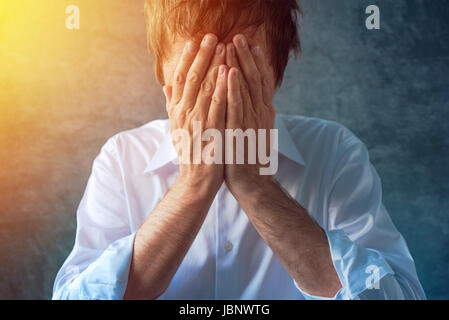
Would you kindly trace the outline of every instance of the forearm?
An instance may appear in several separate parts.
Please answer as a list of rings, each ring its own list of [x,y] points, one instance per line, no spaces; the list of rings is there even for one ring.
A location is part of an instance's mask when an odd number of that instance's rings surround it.
[[[260,178],[260,182],[249,183],[247,188],[238,190],[235,194],[237,199],[258,232],[263,239],[282,263],[286,269],[302,290],[312,295],[331,297],[335,295],[341,287],[339,279],[332,262],[328,241],[325,233],[321,228],[296,201],[291,198],[275,181],[268,177]]]
[[[178,180],[136,234],[128,286],[125,298],[156,298],[164,292],[180,265],[203,223],[215,195],[223,181],[224,169],[222,162],[205,163],[197,164],[197,159],[202,159],[202,148],[191,148],[198,135],[192,125],[196,122],[200,122],[201,134],[209,129],[214,129],[224,133],[226,102],[228,68],[223,65],[225,56],[224,44],[218,44],[218,37],[206,33],[199,47],[194,42],[187,42],[175,69],[172,79],[168,79],[168,85],[164,87],[167,111],[170,119],[170,128],[180,163]],[[199,137],[203,147],[208,144]]]
[[[183,179],[178,179],[138,231],[135,238],[133,253],[125,299],[155,299],[165,291],[180,265],[197,234],[206,216],[214,197],[208,185],[203,181],[195,181]]]

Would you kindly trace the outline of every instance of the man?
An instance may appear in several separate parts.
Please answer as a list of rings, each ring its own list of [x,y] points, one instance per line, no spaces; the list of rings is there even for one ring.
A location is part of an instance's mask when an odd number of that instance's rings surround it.
[[[425,296],[416,274],[413,260],[402,237],[396,229],[382,204],[380,179],[370,163],[367,149],[349,130],[333,122],[297,116],[276,116],[272,100],[276,89],[280,85],[290,52],[299,50],[296,18],[299,8],[295,0],[260,1],[256,0],[150,0],[146,6],[149,48],[154,57],[157,77],[164,89],[169,120],[151,122],[139,128],[116,135],[107,142],[94,162],[92,174],[77,213],[78,227],[74,249],[58,274],[54,289],[54,299],[402,299],[421,299]],[[223,134],[230,129],[278,130],[279,169],[272,175],[260,175],[261,162],[250,163],[247,153],[243,165],[234,161],[194,162],[200,149],[191,146],[197,141],[193,123],[199,124],[202,133],[213,130]],[[180,148],[175,132],[189,132],[188,148]],[[219,159],[238,149],[227,149],[214,155]],[[208,139],[200,139],[201,147],[206,147]],[[270,138],[269,148],[277,143]]]

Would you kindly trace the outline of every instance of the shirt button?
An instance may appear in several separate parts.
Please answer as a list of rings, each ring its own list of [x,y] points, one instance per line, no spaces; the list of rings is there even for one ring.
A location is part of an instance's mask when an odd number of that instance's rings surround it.
[[[227,241],[224,243],[224,249],[229,252],[230,251],[233,249],[233,244],[231,242]]]

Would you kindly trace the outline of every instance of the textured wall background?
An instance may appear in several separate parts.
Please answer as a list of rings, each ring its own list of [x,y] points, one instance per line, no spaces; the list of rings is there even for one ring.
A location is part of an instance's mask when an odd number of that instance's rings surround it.
[[[57,271],[72,248],[76,225],[75,214],[89,175],[92,162],[104,142],[115,133],[165,116],[161,91],[154,79],[145,47],[145,33],[142,12],[142,1],[90,0],[18,0],[6,6],[7,0],[0,0],[0,293],[2,299],[46,299],[51,297],[52,284]],[[398,228],[404,235],[415,258],[419,276],[429,298],[449,298],[449,168],[449,75],[449,0],[399,0],[393,1],[381,0],[303,0],[304,18],[301,25],[303,52],[301,59],[289,65],[283,87],[275,99],[279,112],[320,117],[335,120],[349,127],[367,144],[374,164],[383,180],[385,204]],[[81,10],[81,31],[70,31],[65,28],[65,9],[68,4],[78,4]],[[375,3],[381,8],[381,31],[368,31],[365,27],[365,7]]]

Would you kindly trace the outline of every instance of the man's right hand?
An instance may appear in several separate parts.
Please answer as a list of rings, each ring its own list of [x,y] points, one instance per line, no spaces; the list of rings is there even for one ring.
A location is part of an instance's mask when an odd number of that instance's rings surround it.
[[[207,164],[203,163],[201,152],[209,142],[201,142],[201,148],[193,149],[193,140],[202,138],[194,137],[193,126],[194,120],[201,124],[202,133],[208,129],[217,129],[224,137],[226,108],[228,68],[225,64],[226,47],[220,43],[215,35],[207,34],[203,39],[199,49],[192,41],[187,43],[176,68],[172,84],[164,87],[164,91],[167,101],[167,110],[170,121],[170,129],[173,142],[178,152],[180,167],[179,179],[185,184],[192,186],[204,186],[208,192],[214,195],[221,185],[224,177],[224,168],[223,161],[219,164]],[[188,134],[190,145],[186,146],[177,134],[179,128]],[[194,162],[195,157],[200,160],[198,165]]]

